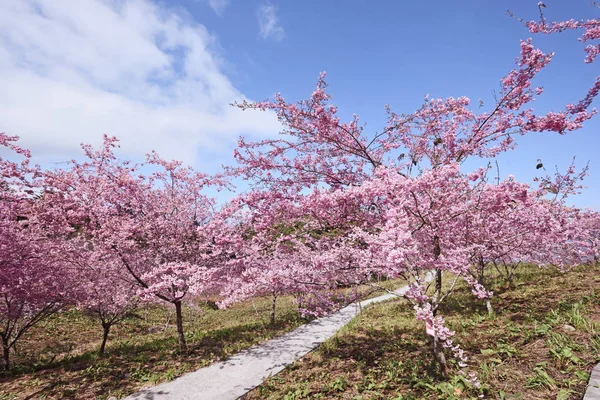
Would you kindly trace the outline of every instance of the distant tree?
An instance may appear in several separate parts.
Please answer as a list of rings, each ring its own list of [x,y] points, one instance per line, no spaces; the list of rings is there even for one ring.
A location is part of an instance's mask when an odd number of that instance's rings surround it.
[[[119,260],[111,254],[96,253],[92,248],[86,251],[79,251],[74,254],[71,265],[76,268],[72,275],[77,278],[76,299],[75,304],[89,315],[97,319],[102,327],[102,340],[98,352],[104,354],[111,327],[127,318],[134,311],[139,302],[136,285],[129,281],[123,271]]]
[[[127,287],[122,285],[123,275],[138,288],[137,295],[146,300],[154,299],[173,304],[175,308],[180,351],[186,352],[187,348],[183,327],[182,302],[189,292],[197,293],[214,284],[208,277],[209,270],[219,264],[220,251],[214,240],[212,217],[215,201],[200,193],[205,186],[221,182],[182,166],[181,162],[166,162],[155,153],[149,154],[145,168],[153,168],[157,171],[147,176],[141,172],[141,166],[117,159],[113,151],[117,144],[117,139],[105,137],[103,147],[97,151],[88,146],[83,146],[88,161],[81,163],[73,161],[68,169],[55,170],[52,183],[56,195],[64,203],[71,204],[72,224],[79,226],[79,234],[93,245],[95,251],[108,260],[106,271],[95,275],[100,279],[107,279],[106,285],[117,284],[127,293]],[[124,307],[131,299],[130,294],[128,299],[123,298],[121,303]],[[83,279],[90,273],[89,268],[84,268]],[[109,298],[114,294],[112,290],[104,294]],[[97,299],[92,296],[91,303],[96,304]]]

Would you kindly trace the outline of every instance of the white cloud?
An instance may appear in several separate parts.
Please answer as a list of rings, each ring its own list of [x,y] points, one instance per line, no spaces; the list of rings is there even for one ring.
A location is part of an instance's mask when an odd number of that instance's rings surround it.
[[[210,0],[208,1],[209,5],[217,15],[221,16],[229,4],[229,0]]]
[[[279,23],[277,13],[277,9],[274,5],[268,4],[262,4],[259,8],[257,13],[260,31],[260,36],[265,39],[271,38],[278,41],[283,39],[284,35],[284,31],[283,27]]]
[[[0,131],[21,136],[23,145],[46,160],[61,161],[79,153],[79,143],[84,142],[98,144],[103,133],[120,137],[123,151],[139,157],[155,148],[163,157],[179,159],[189,163],[207,164],[216,157],[229,160],[232,145],[239,135],[259,137],[271,136],[280,129],[273,114],[254,112],[243,112],[228,105],[245,98],[232,84],[222,71],[223,63],[218,56],[216,39],[202,26],[175,12],[144,0],[89,0],[76,2],[59,0],[21,0],[5,3],[0,18]]]

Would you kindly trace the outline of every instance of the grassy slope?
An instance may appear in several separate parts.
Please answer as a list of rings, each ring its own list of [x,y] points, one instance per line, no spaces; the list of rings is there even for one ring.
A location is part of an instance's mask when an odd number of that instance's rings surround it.
[[[147,306],[138,311],[135,316],[114,327],[110,334],[106,355],[101,357],[96,354],[101,338],[101,330],[99,322],[77,311],[73,310],[56,315],[32,329],[17,346],[18,353],[12,357],[17,366],[8,373],[0,372],[0,400],[36,398],[55,399],[104,399],[111,396],[120,397],[134,392],[143,387],[174,379],[186,372],[192,371],[292,329],[307,321],[298,316],[294,299],[290,296],[283,296],[277,300],[277,314],[275,326],[269,326],[270,298],[257,298],[236,305],[226,310],[215,310],[207,308],[184,308],[184,325],[190,350],[188,355],[178,354],[174,311],[173,307]],[[380,283],[383,287],[394,288],[402,285],[399,280]],[[363,287],[361,291],[366,292],[371,289]]]
[[[493,303],[497,312],[496,316],[488,317],[484,306],[476,301],[465,287],[461,287],[441,311],[456,334],[455,342],[460,343],[469,357],[470,368],[477,372],[485,398],[504,399],[581,399],[585,390],[589,371],[600,359],[600,269],[582,266],[566,274],[532,267],[521,270],[516,279],[516,288],[511,290],[496,284]],[[405,303],[396,301],[373,306],[317,350],[251,392],[246,399],[452,399],[475,398],[478,394],[465,379],[456,374],[456,366],[453,367],[454,376],[443,382],[436,373],[423,327],[414,320],[412,308]]]
[[[159,306],[143,307],[135,316],[114,327],[109,338],[106,356],[100,357],[96,353],[101,337],[100,323],[76,311],[70,311],[55,316],[36,327],[20,344],[16,359],[17,367],[7,375],[0,377],[0,400],[8,399],[43,398],[52,399],[121,397],[142,387],[173,379],[186,372],[191,371],[296,327],[305,322],[298,317],[292,297],[278,299],[278,311],[275,327],[268,326],[270,299],[258,299],[237,305],[227,310],[184,308],[184,321],[190,354],[178,354],[174,310]]]

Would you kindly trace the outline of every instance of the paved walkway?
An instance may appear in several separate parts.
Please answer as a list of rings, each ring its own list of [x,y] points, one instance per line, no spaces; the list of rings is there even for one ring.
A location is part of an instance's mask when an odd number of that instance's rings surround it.
[[[373,303],[393,299],[406,293],[408,287],[403,287],[393,294],[389,294],[352,304],[325,317],[317,319],[290,332],[236,354],[225,361],[217,362],[194,372],[186,374],[170,382],[146,389],[127,397],[126,400],[233,400],[238,398],[259,385],[268,377],[276,374],[292,363],[305,355],[332,336],[341,328],[353,319],[360,312],[361,308]]]
[[[584,396],[583,400],[600,400],[600,364],[597,364],[594,368],[591,373],[590,378],[586,392]]]

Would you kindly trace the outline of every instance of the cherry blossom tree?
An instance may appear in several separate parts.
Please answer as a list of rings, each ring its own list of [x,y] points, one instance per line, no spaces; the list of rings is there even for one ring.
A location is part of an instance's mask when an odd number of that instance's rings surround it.
[[[91,243],[87,243],[88,248],[74,252],[70,260],[73,277],[77,279],[76,298],[75,304],[89,315],[97,319],[102,327],[102,340],[98,350],[99,354],[104,354],[108,338],[112,327],[122,321],[134,311],[139,302],[136,285],[128,280],[121,266],[120,260],[108,252],[95,252]]]
[[[477,296],[488,301],[492,293],[485,288],[484,269],[489,262],[531,260],[568,267],[574,241],[568,239],[570,210],[558,198],[548,199],[549,193],[559,193],[558,186],[546,185],[534,190],[511,179],[493,184],[487,181],[485,168],[466,174],[460,167],[467,159],[492,158],[515,147],[519,136],[539,132],[567,133],[581,128],[597,111],[590,106],[598,93],[598,79],[582,100],[575,104],[566,104],[562,110],[538,114],[530,106],[544,89],[533,84],[539,72],[548,66],[554,55],[534,48],[531,38],[520,42],[521,51],[514,68],[500,80],[501,88],[495,102],[488,111],[473,110],[467,97],[441,99],[426,97],[421,108],[410,114],[398,114],[388,109],[388,124],[381,132],[367,135],[357,116],[345,123],[341,121],[326,89],[325,74],[321,75],[310,99],[290,104],[278,93],[273,101],[237,104],[242,110],[269,110],[275,112],[284,128],[279,138],[247,143],[242,137],[234,154],[238,164],[228,171],[253,182],[254,189],[247,206],[261,222],[257,228],[268,231],[273,223],[290,225],[326,220],[336,232],[336,237],[306,246],[308,234],[298,232],[284,240],[296,243],[293,247],[295,253],[311,249],[305,258],[278,268],[278,275],[294,280],[309,277],[312,284],[318,285],[344,277],[363,277],[378,270],[387,275],[408,277],[412,286],[406,297],[416,306],[417,318],[424,321],[432,337],[434,354],[444,373],[447,367],[442,347],[450,348],[462,362],[462,351],[450,341],[453,333],[444,326],[443,318],[437,314],[440,304],[453,289],[443,292],[442,277],[445,271],[465,280]],[[544,22],[527,24],[531,32],[551,33],[566,29],[585,29],[584,41],[597,40],[597,20],[550,25]],[[546,254],[534,248],[544,240],[568,244],[562,248],[545,246]],[[589,45],[586,62],[592,62],[597,54],[597,46]],[[558,176],[556,182],[571,182],[574,170]],[[431,274],[435,277],[431,295],[425,278]]]
[[[284,293],[296,296],[301,314],[309,315],[322,315],[340,304],[357,298],[355,291],[345,290],[344,300],[339,288],[354,288],[372,277],[367,272],[356,270],[352,273],[351,261],[347,257],[352,255],[344,252],[344,243],[348,238],[353,222],[345,220],[351,213],[333,199],[325,199],[312,196],[306,201],[299,195],[294,202],[284,196],[275,200],[270,192],[253,191],[236,198],[236,212],[245,214],[240,220],[241,231],[233,234],[228,251],[235,256],[230,258],[223,288],[221,305],[225,306],[237,301],[254,296],[271,295],[272,299],[271,321],[273,321],[276,297]],[[310,204],[311,201],[327,201],[324,205]],[[321,210],[330,210],[332,215],[322,215]],[[343,217],[346,222],[345,228],[339,218]],[[341,268],[347,272],[341,275]]]
[[[600,265],[600,212],[589,210],[584,210],[577,215],[573,222],[575,226],[574,240],[577,240],[580,246],[583,260],[595,266]]]
[[[69,279],[64,267],[60,243],[54,240],[55,216],[48,207],[44,199],[40,198],[36,180],[39,175],[39,168],[29,166],[30,153],[16,144],[17,138],[0,132],[0,147],[10,151],[12,156],[23,157],[21,162],[10,161],[0,157],[0,338],[2,342],[4,370],[10,369],[10,352],[22,336],[34,326],[60,309],[66,303],[69,285]]]
[[[148,155],[147,163],[142,166],[119,160],[114,153],[117,142],[116,138],[105,137],[101,150],[95,150],[90,146],[82,146],[88,160],[82,163],[72,161],[70,168],[55,171],[52,180],[52,185],[62,204],[69,204],[72,210],[70,223],[80,227],[80,234],[104,257],[110,258],[109,264],[118,263],[120,271],[125,271],[130,283],[135,284],[142,299],[163,301],[175,305],[179,346],[182,353],[187,351],[183,326],[182,303],[189,293],[198,294],[214,283],[207,276],[207,270],[216,265],[221,253],[214,240],[214,225],[211,221],[215,205],[214,201],[200,192],[208,184],[221,182],[182,166],[181,162],[167,162],[154,153]],[[121,279],[122,274],[107,274],[108,283]],[[145,175],[141,168],[153,168],[155,172]]]

